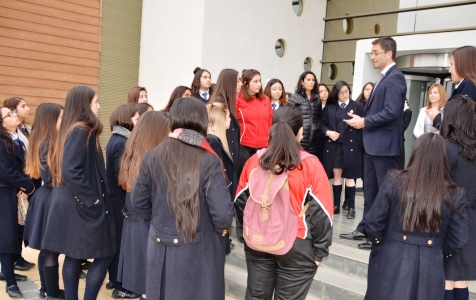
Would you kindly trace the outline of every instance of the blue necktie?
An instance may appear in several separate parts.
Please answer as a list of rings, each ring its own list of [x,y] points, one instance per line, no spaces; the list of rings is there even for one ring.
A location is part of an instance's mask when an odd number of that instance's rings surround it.
[[[346,103],[341,103],[340,106],[342,109],[345,109],[346,105]]]
[[[275,112],[277,108],[277,104],[275,103],[270,104],[272,105],[273,112],[274,110]]]
[[[207,92],[204,92],[202,95],[205,100],[208,100],[208,96],[207,98],[208,94]]]

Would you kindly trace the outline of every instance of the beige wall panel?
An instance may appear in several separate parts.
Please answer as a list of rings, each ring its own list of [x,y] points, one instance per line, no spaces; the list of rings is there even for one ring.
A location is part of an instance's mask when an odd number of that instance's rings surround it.
[[[0,74],[0,83],[2,84],[16,86],[25,86],[29,87],[50,89],[67,91],[73,86],[79,85],[83,85],[83,82],[70,82],[54,80],[49,80],[34,78],[11,76]],[[92,87],[95,85],[89,85]]]
[[[47,34],[53,37],[69,38],[74,35],[74,40],[78,42],[81,41],[96,43],[99,38],[99,34],[95,34],[86,32],[79,32],[75,30],[67,29],[45,25],[39,26],[37,24],[27,21],[12,19],[4,17],[5,18],[0,18],[0,27],[16,29],[30,32],[34,32],[42,34]]]
[[[101,8],[101,1],[95,0],[63,0],[63,2],[71,3],[76,4],[82,5],[88,7],[99,9]]]
[[[40,53],[45,52],[45,53],[65,55],[67,56],[74,57],[99,60],[99,54],[98,50],[96,51],[86,50],[75,48],[66,47],[55,45],[48,44],[13,38],[5,37],[1,36],[3,30],[0,26],[0,43],[1,47],[8,47],[22,49],[29,49]]]
[[[2,7],[8,8],[20,11],[27,12],[61,20],[67,20],[71,22],[76,22],[84,24],[88,24],[94,26],[100,26],[100,19],[99,15],[95,17],[85,15],[81,13],[61,9],[53,8],[47,6],[21,1],[4,0],[0,2]],[[53,3],[61,1],[56,0]],[[43,1],[40,2],[43,3]]]
[[[0,56],[21,58],[49,62],[53,62],[70,65],[75,65],[87,67],[93,67],[97,68],[99,61],[98,59],[91,59],[74,57],[57,54],[46,53],[44,52],[39,52],[32,50],[5,47],[0,47]]]
[[[4,57],[2,60],[1,65],[21,68],[38,70],[43,71],[51,71],[66,74],[77,74],[88,75],[97,77],[98,75],[97,68],[91,67],[85,67],[76,65],[72,65],[57,63],[47,62],[35,60],[26,59],[10,57]]]
[[[332,42],[324,43],[323,57],[322,61],[329,62],[335,61],[340,60],[338,61],[346,60],[353,61],[355,57],[355,47],[356,41],[351,40],[351,41],[336,42]]]
[[[95,51],[99,51],[99,43],[97,42],[95,43],[76,40],[72,38],[58,37],[47,34],[42,34],[34,32],[29,32],[19,29],[3,28],[0,34],[5,37],[7,37],[24,40],[39,42],[47,44],[56,45],[65,47]]]
[[[383,11],[397,9],[399,8],[399,0],[383,0],[385,1],[377,0],[328,0],[327,3],[327,18],[337,17],[342,16],[348,14],[358,14]]]
[[[13,96],[18,96],[24,98],[31,109],[32,116],[26,121],[31,124],[37,106],[44,102],[54,102],[63,105],[68,90],[77,85],[88,85],[97,90],[99,82],[100,16],[100,0],[65,1],[61,0],[0,0],[0,101]]]
[[[52,0],[21,0],[21,1],[51,8],[58,9],[65,11],[73,12],[77,14],[81,14],[98,19],[97,10],[100,6],[93,7],[89,7],[82,4],[89,1],[80,1],[77,3],[72,3],[64,1]],[[99,1],[90,1],[92,2],[99,3]]]
[[[67,82],[71,83],[73,88],[75,83],[79,83],[93,86],[94,85],[98,85],[98,76],[88,76],[80,74],[69,74],[61,73],[50,71],[27,69],[7,66],[0,66],[0,74],[9,76],[10,75],[22,78],[35,78],[49,80],[53,80]]]
[[[86,32],[93,33],[99,35],[100,31],[99,25],[93,25],[66,20],[67,19],[54,18],[35,13],[26,12],[8,8],[2,5],[8,2],[12,2],[16,0],[2,0],[0,3],[0,17],[4,17],[13,19],[17,19],[27,21],[38,24],[51,26],[60,28],[64,28],[74,30],[81,32]],[[99,8],[98,13],[99,15]]]

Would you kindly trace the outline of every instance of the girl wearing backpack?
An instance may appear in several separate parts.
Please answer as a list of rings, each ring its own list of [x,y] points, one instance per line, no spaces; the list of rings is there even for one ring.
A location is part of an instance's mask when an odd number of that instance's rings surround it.
[[[290,106],[281,108],[274,113],[272,126],[269,135],[269,147],[252,156],[246,163],[240,178],[235,204],[238,224],[244,225],[245,249],[248,272],[246,299],[272,299],[274,294],[274,299],[304,299],[308,292],[310,285],[323,257],[327,256],[332,237],[332,227],[333,207],[332,196],[325,171],[317,158],[302,150],[299,143],[302,138],[303,130],[303,121],[300,109]],[[257,183],[254,174],[261,169],[269,171],[270,177],[278,180],[282,174],[286,175],[290,205],[295,215],[296,224],[288,223],[284,226],[295,226],[295,238],[288,252],[278,255],[279,251],[274,251],[279,245],[264,250],[265,238],[261,241],[259,236],[250,236],[249,231],[252,224],[243,223],[243,212],[247,210],[246,221],[250,218],[248,209],[259,197],[249,195],[255,190],[248,187],[252,186],[258,189],[267,189],[270,182],[272,187],[275,182],[261,181]],[[276,207],[284,197],[274,199],[270,197],[267,201],[273,201],[268,207],[269,216],[264,217],[268,213],[263,213],[263,218],[273,219],[272,213],[276,212]],[[255,250],[261,247],[262,251]],[[279,190],[278,195],[283,191]]]

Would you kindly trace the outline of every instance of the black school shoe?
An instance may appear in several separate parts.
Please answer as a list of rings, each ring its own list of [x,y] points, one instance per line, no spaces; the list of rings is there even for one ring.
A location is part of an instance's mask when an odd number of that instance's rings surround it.
[[[22,298],[23,296],[20,290],[17,285],[12,285],[8,287],[6,287],[6,291],[9,297],[12,298],[16,299],[17,298]]]
[[[106,289],[110,290],[114,289],[115,284],[112,282],[108,281],[108,282],[105,287],[106,287]]]
[[[27,276],[18,274],[15,273],[15,277],[16,281],[25,281],[27,280]],[[1,281],[5,281],[6,280],[4,274],[0,272],[0,279]]]
[[[133,299],[138,298],[142,295],[129,291],[120,291],[116,289],[114,289],[112,293],[112,298],[117,299]]]

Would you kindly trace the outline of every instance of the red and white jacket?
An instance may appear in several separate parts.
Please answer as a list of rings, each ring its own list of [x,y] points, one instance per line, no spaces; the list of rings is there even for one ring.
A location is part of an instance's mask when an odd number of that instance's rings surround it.
[[[304,239],[309,239],[313,241],[313,250],[316,261],[321,261],[323,257],[328,256],[328,249],[332,242],[333,199],[332,194],[327,176],[319,160],[314,156],[310,156],[302,160],[302,168],[295,168],[288,173],[288,179],[290,199],[294,212],[298,215],[306,204],[310,203],[309,207],[298,223],[298,227],[297,238]],[[250,173],[254,168],[259,167],[258,155],[254,154],[246,163],[240,178],[234,203],[237,221],[241,225],[243,225],[243,213],[246,202],[249,197],[249,187],[248,182]]]
[[[236,106],[237,118],[240,128],[240,144],[252,148],[264,148],[268,146],[268,135],[271,127],[273,112],[269,98],[264,94],[262,100],[253,95],[251,100],[247,101],[243,94],[239,93],[236,97]]]

